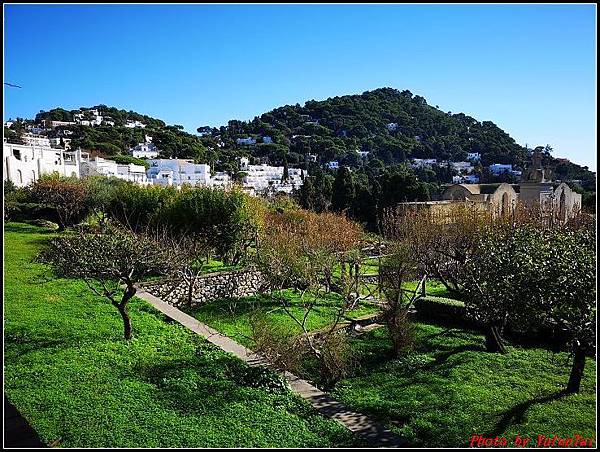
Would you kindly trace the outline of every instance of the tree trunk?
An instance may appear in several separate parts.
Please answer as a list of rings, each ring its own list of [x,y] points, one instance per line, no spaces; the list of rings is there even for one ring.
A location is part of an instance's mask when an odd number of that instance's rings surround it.
[[[135,295],[136,289],[133,284],[129,282],[121,300],[121,303],[117,304],[117,308],[123,320],[124,328],[124,338],[127,340],[131,339],[132,335],[132,331],[131,322],[130,318],[127,312],[127,304],[131,298]]]
[[[131,322],[127,312],[126,311],[126,305],[123,305],[118,307],[119,313],[120,313],[123,320],[124,328],[124,337],[126,340],[130,340],[132,336],[132,333]]]
[[[494,353],[500,353],[505,354],[506,350],[500,336],[497,326],[488,326],[485,331],[485,335],[486,345],[487,351]]]
[[[576,343],[575,347],[573,363],[570,375],[566,390],[566,393],[570,394],[579,392],[580,386],[584,371],[585,363],[586,358],[584,350],[579,343]]]

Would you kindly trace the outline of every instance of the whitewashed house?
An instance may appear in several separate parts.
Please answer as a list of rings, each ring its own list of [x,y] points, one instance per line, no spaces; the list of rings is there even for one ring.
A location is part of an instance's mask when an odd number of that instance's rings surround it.
[[[45,136],[30,133],[26,133],[28,134],[23,134],[22,139],[26,145],[44,147],[50,147],[51,143],[49,139]]]
[[[236,144],[239,145],[252,145],[256,144],[256,139],[251,137],[246,137],[248,138],[240,138],[236,139]]]
[[[126,180],[142,185],[147,185],[149,182],[147,178],[146,172],[146,168],[142,165],[138,165],[131,163],[127,164],[117,164],[117,177]]]
[[[433,165],[437,165],[437,159],[412,159],[411,164],[412,168],[421,168],[430,167]]]
[[[174,185],[179,186],[184,184],[197,185],[210,185],[211,172],[210,171],[210,165],[206,164],[195,164],[193,160],[183,159],[149,159],[150,167],[147,172],[148,181],[156,185]]]
[[[71,139],[66,138],[62,138],[62,146],[61,143],[61,139],[60,137],[58,138],[51,138],[49,139],[51,147],[58,148],[65,146],[64,147],[65,150],[69,150],[71,147]]]
[[[339,162],[337,161],[329,161],[327,165],[329,169],[338,169],[339,167]]]
[[[158,148],[154,144],[150,142],[140,143],[134,147],[129,150],[129,152],[132,156],[136,158],[147,159],[155,159],[159,154]]]
[[[148,183],[145,167],[141,165],[129,164],[119,164],[114,161],[98,157],[95,158],[83,163],[81,167],[81,177],[100,175],[98,176],[115,177],[124,180],[144,185]]]
[[[474,169],[474,168],[470,162],[451,162],[450,164],[452,168],[458,172],[460,174],[470,174]]]
[[[498,175],[504,173],[510,173],[513,171],[512,164],[502,164],[497,163],[493,164],[490,164],[488,168],[493,174]]]
[[[480,161],[481,157],[480,153],[476,152],[472,153],[468,153],[467,156],[467,160],[474,162],[476,162]]]
[[[80,177],[81,170],[81,166],[89,159],[89,155],[78,150],[71,152],[60,149],[45,147],[4,143],[3,146],[3,179],[12,181],[16,186],[23,187],[39,179],[40,175],[47,174],[57,173],[62,176],[69,177]]]
[[[242,179],[242,183],[244,190],[252,194],[259,193],[269,190],[280,192],[290,193],[294,190],[299,188],[303,183],[302,174],[302,170],[297,168],[288,168],[288,176],[287,180],[283,180],[284,170],[284,166],[272,166],[264,164],[258,165],[248,165],[248,158],[240,158],[240,169],[246,173],[246,176]]]
[[[225,172],[216,172],[215,174],[211,175],[210,180],[210,186],[212,187],[227,188],[231,187],[232,183],[231,177]]]
[[[147,126],[141,122],[137,120],[127,120],[124,126],[128,128],[134,128],[138,127],[140,128],[144,128]]]
[[[479,178],[477,175],[469,174],[467,175],[461,175],[453,176],[453,180],[452,178],[453,183],[457,184],[461,184],[465,183],[470,184],[475,184],[479,183]]]
[[[77,124],[76,122],[72,121],[60,121],[46,120],[42,120],[41,122],[44,127],[49,128],[55,128],[61,126],[72,126]]]

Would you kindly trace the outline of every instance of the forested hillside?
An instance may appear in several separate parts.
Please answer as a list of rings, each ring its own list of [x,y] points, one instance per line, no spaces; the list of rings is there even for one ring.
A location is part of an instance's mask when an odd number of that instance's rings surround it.
[[[527,150],[491,121],[481,121],[461,113],[442,112],[439,108],[429,105],[425,99],[406,90],[402,91],[390,88],[381,88],[358,95],[335,97],[320,101],[309,100],[305,105],[282,106],[248,121],[232,120],[226,125],[217,128],[205,126],[197,127],[198,134],[185,133],[180,125],[166,125],[164,121],[134,112],[101,105],[69,111],[59,108],[37,114],[34,122],[40,124],[42,120],[73,121],[76,113],[88,114],[93,107],[114,124],[93,126],[73,125],[55,127],[46,133],[51,137],[62,136],[67,129],[73,146],[111,156],[127,153],[128,149],[150,136],[164,157],[192,158],[197,161],[210,163],[215,169],[237,172],[239,156],[247,156],[273,164],[305,167],[310,170],[334,160],[353,169],[391,167],[412,158],[435,158],[439,160],[464,161],[470,152],[480,152],[482,168],[494,163],[509,163],[521,170],[528,159]],[[586,190],[591,190],[595,183],[595,174],[578,165],[552,158],[550,146],[546,146],[545,164],[552,169],[557,178],[578,180]],[[430,170],[417,172],[422,182],[438,183],[451,181],[452,174],[443,166]],[[15,123],[11,129],[4,129],[9,140],[15,140],[23,130],[23,123]],[[126,121],[140,121],[145,127],[125,127]],[[368,153],[366,158],[359,156],[358,151]],[[250,139],[242,144],[238,139]]]

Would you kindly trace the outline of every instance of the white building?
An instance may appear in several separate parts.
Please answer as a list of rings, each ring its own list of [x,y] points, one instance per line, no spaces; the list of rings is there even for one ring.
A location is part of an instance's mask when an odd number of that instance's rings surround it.
[[[26,145],[44,147],[50,147],[51,143],[49,139],[45,136],[28,133],[27,134],[23,134],[22,138]]]
[[[412,159],[411,164],[412,168],[419,168],[430,167],[433,165],[437,165],[437,159]]]
[[[146,126],[146,125],[137,120],[127,120],[124,126],[128,128],[137,128],[135,127],[145,128]]]
[[[63,147],[64,144],[64,150],[69,150],[71,147],[71,139],[66,138],[62,138],[63,145],[61,145],[61,138],[51,138],[49,139],[51,147],[58,148]]]
[[[467,156],[467,160],[475,162],[480,161],[481,157],[480,153],[475,152],[473,153],[468,153]]]
[[[137,158],[148,159],[153,159],[159,156],[159,151],[155,144],[149,142],[144,143],[140,143],[134,147],[130,149],[130,153],[133,157]]]
[[[303,183],[302,174],[302,170],[297,168],[288,168],[288,180],[283,180],[284,166],[270,166],[265,164],[259,165],[248,165],[246,161],[239,166],[247,173],[242,182],[244,189],[251,193],[259,193],[268,190],[272,190],[276,192],[281,192],[290,193],[294,190],[299,188]]]
[[[85,126],[94,126],[101,125],[104,119],[100,114],[97,109],[93,109],[89,110],[86,110],[82,112],[76,113],[73,115],[76,123]]]
[[[388,123],[386,126],[387,130],[391,132],[396,131],[398,128],[398,124],[396,123]]]
[[[327,165],[329,169],[338,169],[339,167],[339,162],[337,161],[329,161]]]
[[[218,172],[213,175],[211,175],[210,180],[210,186],[215,187],[227,188],[231,186],[232,182],[230,176],[225,172]]]
[[[368,156],[370,152],[368,151],[357,151],[357,152],[360,157],[360,158],[364,159]]]
[[[474,168],[470,162],[451,162],[450,164],[452,168],[461,174],[470,174],[474,169]]]
[[[491,172],[496,175],[504,173],[512,173],[513,169],[512,168],[512,164],[503,164],[495,163],[497,164],[493,164],[488,167]]]
[[[256,139],[251,137],[246,137],[248,138],[240,138],[236,139],[236,144],[241,145],[252,145],[256,144]]]
[[[76,122],[72,121],[58,121],[46,120],[42,120],[41,122],[44,127],[49,128],[55,128],[61,126],[72,126],[76,124]]]
[[[57,173],[62,176],[71,177],[80,177],[81,171],[81,165],[85,163],[89,158],[88,153],[82,153],[81,150],[70,152],[60,149],[27,145],[23,145],[4,143],[3,164],[3,179],[12,181],[16,186],[23,187],[39,179],[40,175],[47,174]]]
[[[146,173],[146,168],[142,165],[138,165],[131,163],[127,164],[117,164],[117,177],[126,180],[133,182],[138,184],[145,185],[149,183]]]
[[[145,167],[141,165],[129,164],[119,164],[114,161],[98,157],[83,163],[81,167],[81,177],[98,175],[108,177],[114,177],[128,181],[144,185],[148,183]]]
[[[156,185],[178,185],[189,184],[194,186],[199,185],[210,185],[211,172],[210,171],[210,165],[206,164],[195,164],[193,160],[181,159],[151,159],[147,162],[151,164],[147,172],[148,181]]]
[[[479,183],[479,177],[475,175],[469,174],[471,175],[463,175],[453,176],[453,183],[457,183],[459,184],[463,183],[474,184]]]
[[[25,126],[27,133],[35,135],[39,135],[46,131],[45,130],[44,127],[41,127],[37,125],[31,125],[29,124]]]
[[[271,137],[269,136],[264,136],[262,139],[263,144],[271,144],[273,142]]]

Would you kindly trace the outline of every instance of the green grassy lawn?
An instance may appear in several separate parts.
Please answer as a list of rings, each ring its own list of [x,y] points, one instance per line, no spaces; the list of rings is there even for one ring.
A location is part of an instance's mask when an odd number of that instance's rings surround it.
[[[266,321],[281,325],[293,332],[300,333],[302,328],[283,310],[280,301],[265,295],[259,296],[214,301],[195,308],[182,308],[192,316],[248,347],[253,347],[250,320],[251,316],[258,311],[264,314]],[[335,293],[329,293],[319,299],[307,318],[307,330],[312,331],[325,327],[334,321],[338,307],[341,303],[341,297]],[[299,293],[291,290],[282,292],[288,301],[290,312],[297,318],[301,320],[305,312]],[[378,308],[371,303],[363,302],[358,308],[347,312],[348,317],[354,318],[373,313],[378,312]]]
[[[372,415],[403,435],[415,446],[443,446],[466,447],[471,434],[484,434],[492,437],[505,436],[510,443],[517,434],[536,439],[538,434],[567,437],[575,434],[595,438],[595,360],[588,359],[581,393],[564,397],[558,395],[568,380],[570,368],[566,353],[553,354],[545,349],[510,347],[507,355],[492,354],[485,352],[483,336],[477,332],[417,323],[414,349],[403,359],[394,359],[385,328],[375,330],[351,341],[360,365],[352,377],[345,379],[336,386],[333,395],[353,409]]]
[[[429,278],[426,282],[425,287],[427,295],[431,296],[444,297],[448,297],[451,295],[443,284],[437,281]],[[411,281],[403,284],[403,288],[415,291],[418,285],[419,281]]]
[[[10,223],[5,226],[5,320],[5,392],[10,400],[46,442],[57,441],[62,447],[272,447],[333,446],[352,442],[349,432],[340,425],[317,414],[308,404],[278,385],[273,374],[248,367],[239,360],[221,351],[177,324],[166,322],[164,317],[143,301],[135,299],[130,306],[135,338],[129,342],[122,340],[122,324],[116,309],[90,292],[82,282],[54,278],[45,266],[31,262],[39,249],[52,234],[39,227]]]
[[[479,332],[424,323],[417,323],[413,349],[402,359],[394,359],[385,328],[381,328],[352,339],[351,344],[357,364],[349,377],[338,383],[332,394],[353,409],[373,416],[407,438],[413,445],[437,447],[467,447],[471,435],[505,436],[510,443],[518,433],[536,439],[538,434],[567,437],[576,434],[595,437],[595,360],[588,360],[582,393],[560,398],[559,393],[566,385],[570,369],[567,353],[554,354],[542,348],[509,347],[508,355],[489,354],[485,351],[484,338]],[[190,310],[195,317],[251,348],[249,317],[254,308],[266,313],[269,321],[299,332],[297,326],[274,301],[262,296],[243,300],[223,300]],[[330,299],[324,299],[309,322],[310,329],[323,328],[333,316],[332,306],[340,301],[334,293]],[[447,295],[444,285],[429,280],[426,290],[431,297]],[[300,375],[314,381],[320,381],[314,363],[306,362]],[[297,294],[287,291],[296,314],[301,314]],[[376,311],[376,307],[365,305],[357,315]],[[406,284],[410,289],[416,287],[417,281]]]

